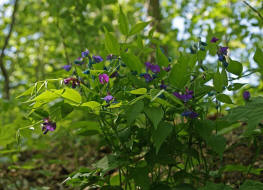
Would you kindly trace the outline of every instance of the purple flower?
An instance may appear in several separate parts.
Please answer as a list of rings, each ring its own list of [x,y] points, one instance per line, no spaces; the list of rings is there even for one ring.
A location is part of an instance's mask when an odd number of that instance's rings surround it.
[[[42,131],[44,131],[43,134],[45,134],[49,131],[54,131],[56,128],[56,123],[51,121],[49,118],[47,118],[43,119],[44,122],[42,124]]]
[[[97,63],[99,63],[103,61],[103,58],[99,56],[93,56],[94,61]]]
[[[116,58],[116,56],[112,54],[109,54],[106,58],[107,60],[111,60]]]
[[[149,62],[146,62],[145,64],[147,72],[149,70],[150,70],[154,73],[159,73],[160,71],[160,67],[158,65],[154,65]]]
[[[114,97],[108,93],[108,95],[103,98],[108,104],[110,101],[114,99]]]
[[[226,55],[227,55],[228,51],[227,52],[228,48],[229,47],[224,47],[220,46],[219,49],[219,54]]]
[[[102,84],[110,82],[109,81],[109,76],[106,74],[100,74],[99,77],[99,82]]]
[[[164,67],[164,69],[167,73],[168,72],[171,70],[171,66],[169,64],[168,67]]]
[[[145,67],[146,65],[147,70],[150,70],[152,65],[150,62],[145,62]]]
[[[180,115],[187,117],[194,118],[198,117],[198,114],[196,112],[192,111],[185,111]]]
[[[215,37],[214,37],[209,41],[212,43],[216,43],[219,39]]]
[[[167,88],[167,84],[166,86],[162,80],[160,87],[162,89],[166,89]]]
[[[89,50],[85,49],[87,50],[81,53],[82,58],[87,57],[88,57],[89,53]]]
[[[70,71],[71,69],[71,65],[64,65],[63,68],[64,69],[67,71]]]
[[[250,92],[249,91],[245,91],[244,90],[243,95],[244,100],[248,101],[250,98]]]
[[[193,91],[191,90],[186,89],[186,93],[185,94],[181,94],[177,92],[174,92],[173,95],[176,96],[176,97],[184,102],[186,102],[193,98]]]
[[[118,76],[119,75],[117,71],[113,72],[110,76],[110,78],[114,78]]]
[[[144,77],[146,82],[149,82],[153,80],[153,79],[150,74],[147,73],[142,76]]]
[[[160,67],[157,65],[152,65],[151,68],[150,68],[153,73],[159,73],[160,71]]]

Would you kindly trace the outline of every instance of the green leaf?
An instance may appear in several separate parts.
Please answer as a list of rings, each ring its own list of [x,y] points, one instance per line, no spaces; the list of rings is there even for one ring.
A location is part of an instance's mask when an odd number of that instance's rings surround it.
[[[187,67],[188,67],[186,63],[176,63],[172,68],[169,78],[170,83],[176,86],[177,88],[182,89],[186,84],[189,80],[190,78],[190,74],[186,71],[188,70]]]
[[[142,23],[138,23],[134,25],[131,29],[129,33],[129,36],[136,34],[143,30],[150,22],[140,22]]]
[[[257,48],[256,52],[255,53],[253,58],[256,63],[257,63],[259,67],[263,67],[263,53],[261,49]]]
[[[43,103],[47,103],[60,97],[60,95],[56,94],[49,90],[47,90],[45,91],[35,98],[32,100],[35,101]]]
[[[88,101],[90,102],[86,102],[80,105],[83,107],[88,107],[92,109],[92,110],[100,108],[101,104],[95,101]]]
[[[247,180],[240,186],[240,190],[263,190],[263,183],[257,181]]]
[[[35,86],[31,86],[30,88],[25,91],[21,94],[16,97],[17,98],[19,98],[23,96],[27,96],[32,94],[35,88]]]
[[[123,53],[125,52],[121,53],[122,60],[124,61],[124,62],[131,70],[136,71],[139,73],[141,73],[143,66],[143,65],[138,57],[131,53]]]
[[[216,184],[209,182],[208,182],[205,187],[198,188],[198,190],[232,190],[232,188],[223,184]]]
[[[133,121],[134,121],[143,110],[144,106],[144,102],[141,100],[138,101],[134,104],[129,107],[126,113],[127,113],[127,122],[129,126]]]
[[[152,135],[153,141],[153,143],[156,149],[156,154],[158,153],[161,146],[167,137],[169,136],[173,129],[173,125],[169,123],[165,122],[161,122],[158,126],[156,131],[155,129],[153,132],[153,137]]]
[[[170,92],[164,91],[164,93],[165,97],[166,97],[171,100],[177,104],[182,105],[183,107],[184,104],[176,97],[172,94],[168,93]]]
[[[75,103],[80,104],[82,102],[82,98],[78,91],[75,90],[70,88],[67,88],[63,89],[54,91],[55,94],[59,95],[65,99],[66,99]]]
[[[145,88],[141,88],[137,89],[130,91],[131,94],[142,95],[147,93],[147,89]]]
[[[228,79],[227,74],[225,70],[226,69],[222,69],[221,75],[223,84],[224,86],[228,86]]]
[[[129,33],[129,25],[127,17],[123,12],[122,8],[120,5],[119,12],[119,16],[118,20],[119,24],[119,28],[122,34],[123,34],[127,36]]]
[[[224,118],[231,122],[239,121],[246,122],[247,122],[247,129],[244,134],[246,136],[250,136],[256,128],[259,125],[257,124],[263,120],[263,98],[261,97],[256,97],[247,102],[245,106],[240,106],[230,109],[228,115]]]
[[[104,157],[95,164],[96,167],[102,169],[104,174],[105,172],[106,174],[106,172],[119,167],[120,166],[124,165],[126,162],[122,160],[120,160],[120,158],[114,155],[107,155]]]
[[[216,74],[215,72],[213,79],[213,83],[214,87],[217,92],[222,92],[223,90],[223,83],[224,83],[222,79],[222,75],[218,72]]]
[[[167,67],[169,64],[169,60],[168,59],[163,53],[160,48],[161,47],[157,47],[156,51],[156,55],[157,63],[160,67],[161,66]]]
[[[136,185],[141,187],[142,189],[143,190],[149,190],[150,186],[150,180],[149,180],[147,167],[137,167],[135,168],[131,168],[131,174],[130,174],[132,179],[133,178],[135,182]]]
[[[107,50],[109,54],[119,55],[120,53],[120,47],[117,39],[112,34],[107,31],[106,30],[105,37],[105,44],[106,50]]]
[[[215,152],[222,158],[224,150],[225,150],[226,142],[225,138],[222,136],[217,135],[213,135],[208,139],[207,143],[212,149]]]
[[[233,103],[231,99],[228,95],[222,94],[218,94],[216,97],[218,101],[229,104],[233,104]]]
[[[240,62],[232,60],[231,58],[229,62],[229,63],[226,69],[227,71],[238,76],[240,76],[242,74],[243,68],[242,64]]]
[[[240,83],[233,83],[233,84],[228,86],[228,90],[230,91],[234,91],[239,89],[245,85],[246,84]]]
[[[157,129],[158,124],[159,124],[163,117],[164,113],[162,109],[161,108],[151,107],[145,107],[144,110],[147,116],[153,124],[155,129]]]

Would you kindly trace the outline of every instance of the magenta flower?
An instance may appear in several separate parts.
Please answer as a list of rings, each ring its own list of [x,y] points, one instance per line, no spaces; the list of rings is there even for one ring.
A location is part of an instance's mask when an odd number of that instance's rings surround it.
[[[92,57],[96,63],[99,63],[103,61],[103,58],[99,56],[94,56]]]
[[[44,131],[43,134],[45,134],[49,131],[54,131],[56,128],[56,123],[51,121],[49,118],[47,118],[43,119],[44,122],[42,124],[42,131]]]
[[[219,39],[215,37],[214,37],[209,41],[212,43],[216,43]]]
[[[72,88],[77,88],[75,87],[80,85],[80,81],[76,78],[70,77],[65,79],[64,80],[64,84],[67,85],[71,82],[72,84]]]
[[[249,91],[245,91],[244,90],[243,95],[244,100],[248,101],[250,98],[250,92]]]
[[[110,82],[109,81],[109,76],[106,74],[100,74],[99,77],[99,82],[102,84]]]

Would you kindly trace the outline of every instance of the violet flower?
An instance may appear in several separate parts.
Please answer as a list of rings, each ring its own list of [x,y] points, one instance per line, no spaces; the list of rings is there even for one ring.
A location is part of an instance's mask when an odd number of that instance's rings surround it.
[[[113,72],[110,76],[110,78],[114,78],[118,76],[119,75],[117,71]]]
[[[214,37],[209,41],[212,43],[216,43],[219,39],[215,37]]]
[[[109,92],[108,95],[103,98],[107,103],[108,103],[114,99],[115,98],[111,95],[110,94]]]
[[[224,47],[220,46],[219,49],[219,54],[226,55],[227,55],[228,51],[228,47]]]
[[[99,63],[103,61],[103,58],[100,56],[94,56],[92,57],[96,63]]]
[[[70,71],[71,69],[71,65],[64,65],[63,68],[64,69],[67,71]]]
[[[250,92],[249,91],[245,91],[244,90],[243,95],[244,100],[248,101],[250,98]]]
[[[99,77],[99,82],[102,84],[110,82],[109,81],[109,76],[106,74],[100,74]]]
[[[146,82],[149,82],[153,80],[153,79],[150,74],[147,73],[142,76],[144,77]]]
[[[45,134],[49,131],[54,131],[56,128],[56,123],[51,121],[49,118],[47,118],[43,119],[44,122],[42,124],[42,131],[44,131],[43,134]]]
[[[159,73],[160,71],[160,67],[157,65],[152,65],[151,68],[150,68],[153,73]]]
[[[186,93],[185,94],[181,94],[177,92],[174,92],[173,95],[176,96],[176,97],[184,102],[186,102],[193,98],[193,91],[191,90],[186,89]]]
[[[198,114],[196,112],[192,111],[184,111],[181,115],[183,116],[193,118],[191,119],[198,117]]]
[[[171,69],[171,65],[167,65],[169,66],[167,67],[162,68],[167,72],[169,72]]]
[[[82,58],[87,57],[88,57],[89,53],[89,50],[85,49],[87,50],[81,53]]]
[[[160,87],[160,88],[165,90],[167,87],[168,86],[164,84],[164,81],[162,81]]]

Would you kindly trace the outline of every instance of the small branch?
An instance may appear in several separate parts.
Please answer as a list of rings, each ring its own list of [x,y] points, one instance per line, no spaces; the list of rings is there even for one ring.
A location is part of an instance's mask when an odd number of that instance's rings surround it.
[[[246,5],[258,15],[262,20],[263,22],[263,17],[260,12],[250,5],[247,1],[243,1],[244,4]]]
[[[5,80],[4,85],[4,98],[6,99],[10,99],[10,90],[9,83],[10,83],[9,79],[9,75],[7,70],[4,64],[5,51],[8,45],[13,29],[15,22],[15,17],[18,7],[18,1],[20,0],[15,0],[14,7],[11,19],[11,23],[10,26],[9,31],[5,39],[4,44],[1,50],[0,59],[0,68],[2,72],[3,76]]]

